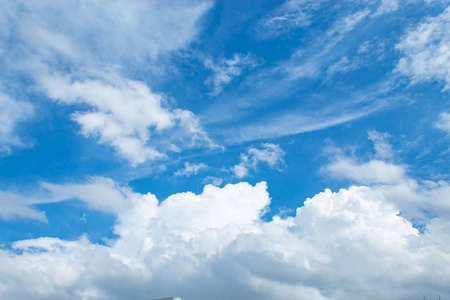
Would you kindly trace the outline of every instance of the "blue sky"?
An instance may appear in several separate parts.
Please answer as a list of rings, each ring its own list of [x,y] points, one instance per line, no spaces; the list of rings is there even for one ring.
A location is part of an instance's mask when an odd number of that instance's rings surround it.
[[[410,299],[424,297],[450,297],[447,278],[450,273],[450,150],[450,7],[448,1],[379,0],[325,1],[285,1],[1,1],[0,24],[0,188],[0,299],[147,299],[173,295],[185,299]]]

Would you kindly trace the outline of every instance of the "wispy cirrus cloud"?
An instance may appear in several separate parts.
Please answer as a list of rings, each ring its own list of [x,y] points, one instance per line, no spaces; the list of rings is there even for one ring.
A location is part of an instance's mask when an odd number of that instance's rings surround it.
[[[256,29],[262,39],[266,39],[275,38],[287,34],[292,30],[303,27],[310,26],[312,17],[317,13],[316,11],[321,5],[323,1],[295,0],[289,0],[281,5],[259,23]]]
[[[364,117],[392,103],[384,100],[392,89],[390,78],[368,84],[363,87],[350,86],[345,91],[336,87],[332,77],[360,70],[371,60],[382,59],[385,46],[382,41],[374,38],[355,41],[354,36],[359,34],[364,26],[372,26],[372,9],[355,5],[358,11],[351,10],[347,13],[341,13],[330,22],[326,29],[306,42],[285,59],[272,66],[258,69],[248,75],[239,87],[225,95],[219,96],[217,101],[200,116],[212,128],[224,124],[233,126],[224,135],[227,142],[232,143],[277,137],[324,129]],[[320,90],[310,90],[309,85],[313,83],[321,86]],[[320,101],[320,105],[311,105]]]

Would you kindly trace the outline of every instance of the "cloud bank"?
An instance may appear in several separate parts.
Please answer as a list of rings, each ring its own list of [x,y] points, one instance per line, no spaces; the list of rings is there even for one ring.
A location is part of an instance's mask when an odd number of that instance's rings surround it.
[[[222,189],[208,184],[199,195],[190,192],[174,194],[159,202],[154,195],[137,193],[106,178],[92,178],[87,183],[55,185],[43,183],[43,187],[50,191],[54,202],[77,198],[91,209],[113,214],[116,220],[113,230],[116,236],[104,245],[91,243],[86,235],[72,242],[55,238],[41,238],[14,242],[11,249],[0,250],[2,264],[0,268],[0,298],[41,299],[144,299],[176,294],[184,299],[328,299],[412,299],[424,294],[450,296],[450,290],[442,279],[449,272],[450,186],[446,182],[418,181],[401,172],[394,181],[367,181],[368,186],[354,186],[334,192],[328,189],[299,204],[294,217],[275,215],[268,221],[263,217],[270,209],[270,199],[265,181],[253,186],[244,182],[226,185]],[[395,165],[386,162],[379,170],[387,175]],[[353,161],[355,170],[362,170],[372,163],[363,163],[359,166]]]

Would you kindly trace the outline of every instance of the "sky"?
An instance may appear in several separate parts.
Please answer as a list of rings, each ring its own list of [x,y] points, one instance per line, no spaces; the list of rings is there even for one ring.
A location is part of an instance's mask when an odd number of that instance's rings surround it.
[[[0,299],[110,300],[147,299],[176,296],[185,300],[312,299],[325,300],[450,298],[450,8],[448,0],[409,0],[167,1],[55,1],[0,0],[0,227]]]

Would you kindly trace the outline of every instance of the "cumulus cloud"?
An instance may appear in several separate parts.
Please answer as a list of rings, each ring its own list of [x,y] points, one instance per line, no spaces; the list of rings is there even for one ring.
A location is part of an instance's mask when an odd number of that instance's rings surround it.
[[[394,153],[392,147],[387,140],[389,136],[387,133],[380,133],[376,131],[369,131],[368,134],[369,138],[374,144],[375,153],[374,157],[367,162],[361,162],[358,158],[345,155],[338,148],[336,152],[337,152],[332,159],[331,163],[322,167],[321,171],[337,179],[347,179],[357,183],[368,184],[377,184],[382,183],[386,184],[393,183],[397,183],[404,180],[407,173],[407,166],[403,165],[399,165],[389,162],[393,157]]]
[[[40,76],[39,83],[50,99],[69,105],[84,104],[89,105],[90,110],[82,111],[77,111],[72,114],[72,119],[81,125],[81,132],[84,136],[97,138],[98,142],[108,144],[114,147],[121,156],[127,159],[135,166],[148,160],[165,158],[165,154],[155,149],[155,145],[149,144],[152,133],[157,134],[165,130],[177,127],[186,135],[191,136],[193,144],[200,141],[212,144],[200,126],[195,116],[191,112],[178,109],[172,109],[168,106],[164,96],[152,92],[145,83],[127,79],[117,76],[112,76],[95,79],[75,80],[69,76],[54,75],[50,76]]]
[[[140,194],[107,179],[98,179],[77,185],[61,185],[56,188],[48,187],[60,198],[78,198],[88,204],[90,208],[105,211],[105,206],[98,204],[102,194],[105,202],[112,198],[129,204],[114,212],[116,219],[113,232],[118,236],[105,245],[93,244],[85,235],[74,241],[46,237],[14,242],[11,250],[0,249],[1,264],[0,269],[0,298],[43,299],[144,299],[174,294],[186,299],[223,299],[238,298],[267,300],[284,298],[299,299],[390,299],[395,294],[396,299],[411,299],[418,295],[440,293],[443,297],[450,296],[448,285],[443,279],[450,270],[448,231],[450,227],[449,184],[428,182],[420,183],[405,177],[408,187],[402,183],[368,186],[356,186],[335,192],[328,189],[301,203],[292,217],[274,216],[270,222],[261,218],[269,208],[270,200],[266,183],[262,182],[253,186],[247,183],[229,184],[222,188],[207,185],[201,194],[187,193],[174,194],[160,203],[153,194]],[[425,206],[431,214],[424,219],[425,229],[421,234],[410,221]]]
[[[403,37],[401,41],[396,47],[403,55],[398,64],[397,69],[400,73],[411,77],[413,84],[420,82],[440,81],[445,83],[445,89],[450,88],[450,56],[448,50],[450,46],[450,7],[437,16],[428,18],[416,28],[410,31]]]
[[[13,99],[4,93],[0,92],[0,153],[10,153],[14,147],[23,147],[27,144],[23,142],[18,134],[17,135],[16,129],[17,125],[21,122],[30,119],[34,114],[34,110],[33,106],[29,103],[24,101],[18,101]]]
[[[248,149],[246,153],[241,154],[240,159],[241,160],[240,164],[234,166],[230,169],[238,178],[242,178],[248,175],[250,170],[256,170],[258,165],[261,163],[265,163],[272,168],[278,168],[285,165],[284,158],[285,153],[278,145],[270,143],[263,143],[261,149],[256,148],[252,147]]]
[[[70,117],[81,126],[81,135],[95,138],[99,143],[113,146],[120,156],[126,159],[134,166],[149,160],[165,158],[166,152],[175,147],[165,140],[163,148],[153,137],[163,132],[181,145],[215,146],[202,129],[197,118],[192,112],[174,107],[163,95],[153,92],[146,82],[129,79],[130,72],[123,66],[138,71],[145,66],[157,68],[159,58],[186,47],[195,37],[198,31],[197,21],[212,5],[208,2],[189,3],[185,2],[167,3],[132,1],[125,5],[120,1],[99,1],[91,6],[82,1],[67,3],[63,5],[57,1],[40,2],[17,1],[7,3],[0,16],[1,22],[6,24],[0,36],[0,45],[9,50],[2,55],[7,68],[34,80],[33,92],[39,91],[58,103],[72,106],[75,110]],[[22,114],[15,114],[18,121],[30,110],[24,103]],[[19,144],[10,137],[11,143]],[[16,43],[8,43],[13,38]]]
[[[184,166],[184,168],[178,170],[173,174],[176,176],[185,176],[189,177],[194,174],[195,175],[202,169],[207,169],[208,167],[206,164],[202,163],[197,164],[193,163],[186,162]]]
[[[232,58],[228,59],[224,58],[220,59],[216,62],[211,59],[206,59],[204,63],[207,69],[213,70],[213,75],[209,76],[206,81],[206,84],[211,85],[213,89],[211,95],[215,96],[219,94],[223,89],[227,85],[235,78],[239,76],[246,70],[250,70],[255,68],[259,63],[257,59],[251,54],[245,55],[240,53],[236,53]]]

